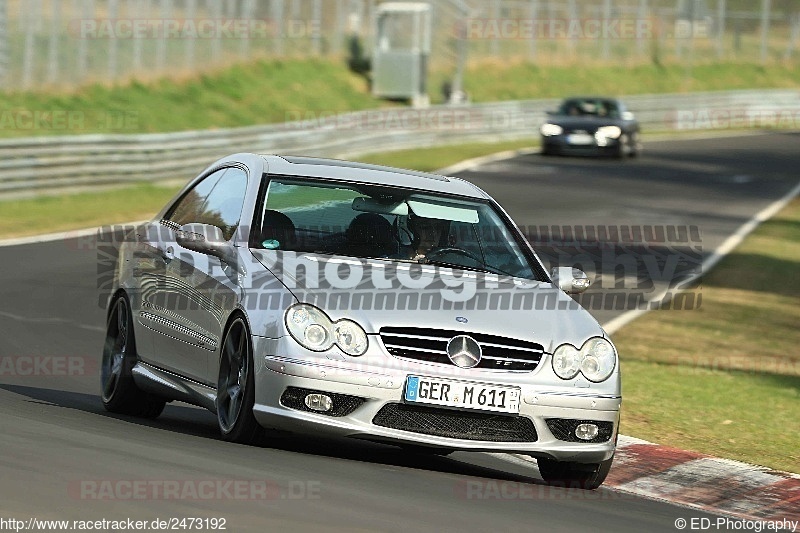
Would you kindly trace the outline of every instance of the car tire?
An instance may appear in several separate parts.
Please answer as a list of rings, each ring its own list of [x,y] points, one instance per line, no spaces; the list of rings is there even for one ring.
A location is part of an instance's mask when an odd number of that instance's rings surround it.
[[[629,157],[633,158],[638,157],[639,153],[639,136],[637,131],[631,135],[630,142],[630,146]]]
[[[564,462],[541,458],[537,459],[538,468],[543,479],[547,484],[569,488],[577,488],[591,490],[597,489],[605,480],[610,470],[613,461],[613,457],[600,463],[588,464],[568,462]]]
[[[248,326],[242,316],[236,316],[227,327],[220,349],[217,396],[215,401],[218,423],[223,440],[244,444],[255,444],[263,433],[263,429],[256,420],[253,411],[255,395],[255,385],[251,339]]]
[[[613,153],[613,156],[618,159],[623,159],[630,150],[630,138],[628,134],[622,134],[619,139],[619,141]]]
[[[158,417],[164,409],[166,402],[138,388],[133,379],[132,370],[138,359],[136,347],[131,309],[127,296],[123,293],[114,300],[109,309],[106,334],[101,363],[101,399],[105,409],[109,412],[152,419]]]

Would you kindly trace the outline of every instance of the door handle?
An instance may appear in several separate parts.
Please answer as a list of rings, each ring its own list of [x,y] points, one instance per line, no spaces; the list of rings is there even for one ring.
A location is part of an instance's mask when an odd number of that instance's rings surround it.
[[[175,258],[174,247],[170,246],[166,248],[166,249],[163,253],[163,257],[165,261],[170,261]]]

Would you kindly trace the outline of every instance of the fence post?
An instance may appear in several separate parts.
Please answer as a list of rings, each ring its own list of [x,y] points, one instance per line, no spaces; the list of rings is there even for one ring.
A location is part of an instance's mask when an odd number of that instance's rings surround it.
[[[22,88],[29,88],[33,83],[33,76],[34,62],[36,54],[36,26],[41,16],[41,2],[35,1],[24,10],[25,26],[23,57]]]
[[[251,41],[254,37],[253,27],[255,7],[255,0],[242,0],[240,18],[246,21],[248,29],[247,35],[239,36],[240,40],[239,54],[242,59],[246,60],[250,55]]]
[[[195,66],[195,58],[196,38],[187,38],[184,47],[184,56],[185,54],[184,63],[187,69],[193,70]],[[187,20],[193,20],[196,24],[197,0],[186,0],[185,11],[185,16]]]
[[[568,29],[571,24],[579,24],[579,19],[578,8],[575,0],[569,0],[568,3],[569,20],[566,21]],[[576,50],[578,37],[577,32],[571,32],[569,33],[571,34],[569,42],[569,54],[574,57]]]
[[[785,59],[790,59],[797,45],[798,40],[800,37],[800,13],[795,13],[791,18],[791,27],[789,40],[784,56]]]
[[[142,68],[142,39],[134,36],[133,42],[132,59],[132,68],[137,75]],[[135,6],[136,13],[134,16],[135,19],[144,19],[150,17],[150,0],[137,0]]]
[[[331,50],[334,55],[341,55],[343,47],[344,32],[344,28],[347,23],[344,13],[344,0],[336,0],[336,10],[334,18],[334,24],[335,24],[331,46]]]
[[[220,31],[216,30],[211,42],[211,58],[213,63],[216,64],[220,63],[222,52],[222,45]],[[210,15],[213,20],[215,25],[220,25],[223,14],[222,9],[223,7],[221,2],[214,0],[207,0],[207,6],[210,12]]]
[[[61,4],[60,0],[51,0],[50,4],[52,9],[51,17],[50,33],[48,45],[48,57],[47,80],[47,84],[54,84],[58,81],[59,71],[59,63],[58,58],[61,20]]]
[[[767,61],[768,53],[768,39],[770,23],[771,0],[762,0],[761,32],[761,41],[760,60],[762,64]]]
[[[108,75],[109,81],[113,81],[116,77],[118,72],[118,58],[119,36],[115,33],[109,38],[108,49]],[[108,17],[113,25],[118,16],[118,0],[108,0]]]
[[[608,60],[610,56],[610,44],[609,37],[606,32],[603,32],[602,39],[602,57],[604,60]],[[603,20],[608,22],[611,18],[611,11],[612,9],[611,0],[605,0],[603,8]]]
[[[635,26],[637,30],[636,38],[637,42],[637,53],[640,57],[646,54],[645,44],[646,42],[646,36],[642,30],[643,27],[647,27],[651,32],[655,31],[655,25],[651,19],[651,24],[645,26],[643,23],[647,17],[648,9],[648,0],[640,0],[637,13],[637,22]]]
[[[4,89],[8,89],[8,71],[9,67],[8,50],[7,33],[8,29],[7,8],[7,0],[0,0],[0,86]]]
[[[273,52],[279,57],[284,55],[284,24],[283,20],[284,16],[284,0],[271,0],[270,6],[272,22],[274,25],[274,41]]]
[[[159,74],[167,70],[167,58],[169,43],[167,39],[167,34],[166,27],[168,22],[171,22],[172,18],[172,0],[161,0],[161,31],[156,42],[156,63]]]
[[[312,31],[312,52],[316,57],[322,54],[321,40],[322,10],[321,0],[313,0],[312,13],[311,20],[306,23],[305,31]]]
[[[491,7],[491,18],[493,19],[493,23],[499,24],[501,22],[499,20],[501,15],[500,0],[492,0]],[[490,46],[490,52],[493,57],[499,56],[499,38],[491,39]]]
[[[537,54],[537,42],[536,42],[539,37],[538,33],[534,31],[531,36],[529,43],[529,55],[531,61],[535,61]],[[531,24],[534,28],[539,26],[536,23],[536,19],[538,15],[539,4],[537,0],[530,0],[529,12],[530,14]]]
[[[726,24],[726,0],[717,0],[717,56],[721,59],[725,55],[724,43]]]

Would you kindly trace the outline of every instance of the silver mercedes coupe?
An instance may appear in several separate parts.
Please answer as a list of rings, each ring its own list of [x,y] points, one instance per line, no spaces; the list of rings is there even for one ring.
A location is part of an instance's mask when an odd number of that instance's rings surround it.
[[[102,402],[110,412],[153,418],[161,413],[166,402],[180,401],[202,406],[216,414],[223,439],[248,444],[265,438],[271,429],[365,439],[401,446],[415,453],[447,454],[454,451],[487,451],[526,454],[536,458],[544,481],[591,489],[601,485],[611,466],[616,445],[621,397],[617,350],[596,320],[569,296],[590,286],[586,274],[569,266],[554,267],[549,273],[507,213],[484,191],[463,179],[351,162],[303,157],[238,154],[217,161],[194,179],[151,221],[128,233],[121,243],[108,305],[107,332],[102,358]]]

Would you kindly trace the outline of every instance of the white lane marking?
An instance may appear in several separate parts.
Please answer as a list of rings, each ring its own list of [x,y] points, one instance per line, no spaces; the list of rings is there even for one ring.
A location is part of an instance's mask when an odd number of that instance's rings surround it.
[[[708,272],[721,260],[743,242],[745,238],[761,224],[776,214],[790,203],[794,198],[800,194],[800,181],[794,188],[781,198],[760,211],[744,224],[738,228],[736,232],[730,236],[703,262],[697,272],[681,281],[680,285],[685,286],[701,278],[703,274]],[[650,311],[651,309],[646,308],[627,311],[603,325],[604,329],[611,334]],[[664,302],[667,296],[674,293],[674,289],[667,289],[648,301],[659,301]]]
[[[530,148],[526,149],[509,150],[475,158],[465,160],[444,168],[435,171],[435,173],[443,175],[450,175],[474,169],[481,166],[517,157],[523,155],[535,154],[539,152],[539,148]]]

